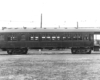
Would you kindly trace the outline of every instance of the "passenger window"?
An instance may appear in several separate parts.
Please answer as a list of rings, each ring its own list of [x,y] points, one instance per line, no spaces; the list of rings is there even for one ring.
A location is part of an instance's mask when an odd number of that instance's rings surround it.
[[[86,36],[86,40],[89,40],[89,36]]]
[[[62,37],[64,41],[66,40],[70,40],[71,39],[70,35],[65,35]]]
[[[71,38],[69,34],[67,37],[67,40],[71,40]]]
[[[53,41],[56,40],[56,36],[52,36],[52,39]]]
[[[35,41],[38,41],[39,40],[39,36],[35,36]]]
[[[0,35],[0,40],[4,40],[4,35]]]
[[[21,40],[26,40],[26,36],[24,35],[22,35],[21,38]]]
[[[17,36],[13,35],[9,36],[7,38],[8,41],[17,41],[18,40]]]
[[[47,38],[47,42],[49,40],[50,42],[51,38],[50,36],[45,37]]]
[[[12,39],[13,41],[17,41],[18,40],[17,36],[13,36]]]
[[[42,36],[42,40],[46,40],[46,36]]]
[[[33,41],[34,40],[34,36],[30,36],[30,40]]]
[[[60,40],[60,36],[57,36],[57,40]]]
[[[90,40],[93,40],[93,35],[91,33],[90,38]]]
[[[63,36],[63,40],[66,40],[66,36]]]
[[[75,35],[73,35],[73,40],[77,40],[77,36]]]
[[[12,41],[13,40],[12,36],[8,36],[7,39],[8,41]]]
[[[89,36],[87,35],[86,35],[82,38],[85,40],[89,40]]]
[[[77,39],[80,40],[82,40],[82,35],[77,35]]]

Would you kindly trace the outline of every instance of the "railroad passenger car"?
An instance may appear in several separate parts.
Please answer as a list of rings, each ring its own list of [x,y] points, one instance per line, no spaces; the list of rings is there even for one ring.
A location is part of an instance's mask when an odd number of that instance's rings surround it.
[[[81,28],[77,29],[65,29],[61,28],[55,29],[33,28],[32,29],[26,28],[22,28],[18,29],[13,28],[11,29],[1,29],[0,32],[0,47],[2,50],[6,50],[8,54],[12,54],[16,53],[18,54],[22,53],[23,54],[27,54],[28,49],[45,49],[43,48],[50,49],[71,49],[71,51],[73,54],[80,53],[86,53],[90,54],[91,52],[91,50],[98,51],[99,49],[99,44],[95,44],[97,43],[96,41],[94,45],[94,35],[96,34],[100,34],[100,29],[79,29]]]

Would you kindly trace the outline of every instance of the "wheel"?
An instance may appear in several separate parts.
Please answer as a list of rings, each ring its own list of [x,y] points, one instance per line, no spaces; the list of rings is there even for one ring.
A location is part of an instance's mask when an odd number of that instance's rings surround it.
[[[13,50],[13,54],[27,54],[28,49],[26,48],[18,48],[20,49],[15,49]]]
[[[16,48],[15,50],[14,48],[12,54],[22,54],[22,50],[20,48]]]
[[[12,54],[27,54],[28,50],[27,48],[23,48],[23,49],[18,48],[16,49],[7,49],[7,53],[11,55]]]
[[[22,54],[27,54],[28,50],[27,48],[23,48],[22,50]]]
[[[13,53],[13,49],[7,49],[7,53],[11,55]]]
[[[72,48],[71,50],[72,54],[76,54],[76,49]]]
[[[91,48],[87,53],[87,54],[91,54]]]

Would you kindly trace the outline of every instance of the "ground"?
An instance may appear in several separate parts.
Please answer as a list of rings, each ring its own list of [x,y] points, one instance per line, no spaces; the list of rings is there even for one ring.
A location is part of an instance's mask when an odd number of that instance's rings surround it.
[[[52,51],[48,51],[49,55],[47,54],[47,50],[46,52],[45,50],[45,54],[41,54],[41,52],[34,51],[30,50],[27,55],[5,55],[6,52],[1,52],[0,59],[0,80],[100,80],[100,56],[99,51],[96,55],[95,53],[91,54],[69,54],[71,53],[66,54],[62,51],[58,51],[57,53],[61,52],[63,53],[59,54],[54,53],[50,54],[51,52]],[[31,54],[34,52],[35,52],[35,54]]]

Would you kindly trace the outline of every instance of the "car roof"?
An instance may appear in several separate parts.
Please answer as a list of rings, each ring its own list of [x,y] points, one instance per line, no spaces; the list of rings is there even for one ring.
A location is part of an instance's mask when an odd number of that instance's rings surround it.
[[[0,32],[100,32],[100,28],[84,28],[86,29],[80,28],[68,28],[70,29],[64,28],[6,28],[4,29],[0,29]]]

